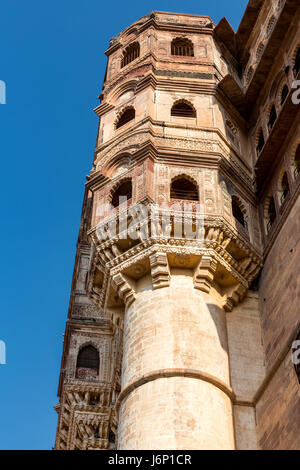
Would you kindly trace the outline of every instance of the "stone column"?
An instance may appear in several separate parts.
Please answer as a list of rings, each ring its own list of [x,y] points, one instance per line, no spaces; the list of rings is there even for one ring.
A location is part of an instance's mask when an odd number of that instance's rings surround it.
[[[217,295],[212,288],[209,294],[197,289],[192,270],[173,269],[169,275],[166,270],[162,269],[163,261],[154,263],[150,261],[152,268],[152,276],[145,276],[136,283],[136,291],[134,295],[128,295],[129,289],[122,289],[130,300],[127,304],[124,326],[124,345],[122,375],[122,389],[118,399],[117,410],[119,414],[118,448],[127,450],[150,449],[235,449],[232,407],[232,394],[230,386],[227,335],[225,313]]]

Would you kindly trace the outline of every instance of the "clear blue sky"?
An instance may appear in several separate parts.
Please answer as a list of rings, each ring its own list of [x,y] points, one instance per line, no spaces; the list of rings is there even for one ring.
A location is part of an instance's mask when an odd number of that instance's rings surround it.
[[[57,401],[57,389],[63,337],[68,305],[85,178],[91,167],[97,129],[97,118],[92,109],[97,106],[106,64],[104,53],[110,38],[139,18],[154,10],[201,14],[209,15],[217,23],[224,15],[236,30],[248,1],[244,0],[214,0],[180,1],[152,0],[136,1],[64,0],[3,0],[1,4],[0,23],[0,44],[1,56],[0,79],[7,83],[7,105],[0,105],[1,203],[1,299],[0,340],[5,341],[7,349],[7,365],[0,365],[0,449],[51,449],[54,444],[57,416],[53,408]]]

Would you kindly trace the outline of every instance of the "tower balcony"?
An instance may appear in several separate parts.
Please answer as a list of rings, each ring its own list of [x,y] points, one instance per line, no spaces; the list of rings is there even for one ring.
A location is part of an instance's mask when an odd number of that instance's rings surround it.
[[[105,218],[88,232],[93,248],[87,285],[90,298],[103,310],[121,307],[134,300],[134,284],[144,276],[151,275],[154,289],[168,285],[171,269],[185,268],[193,272],[194,287],[208,293],[213,285],[218,289],[223,300],[225,310],[231,310],[245,295],[249,287],[259,272],[262,265],[261,256],[250,243],[247,229],[237,222],[235,227],[222,215],[206,214],[202,204],[195,201],[179,201],[174,199],[161,208],[148,199],[141,204],[134,204],[121,207]]]

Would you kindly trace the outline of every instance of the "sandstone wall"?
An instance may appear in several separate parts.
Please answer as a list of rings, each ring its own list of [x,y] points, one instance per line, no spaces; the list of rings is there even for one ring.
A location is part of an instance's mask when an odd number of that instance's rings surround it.
[[[257,405],[257,416],[260,446],[264,449],[300,449],[299,429],[300,421],[300,392],[299,385],[292,362],[291,351],[291,343],[294,333],[300,321],[300,309],[299,305],[300,297],[300,269],[299,265],[300,247],[300,220],[299,215],[300,197],[296,202],[282,228],[267,258],[262,272],[259,292],[260,296],[260,308],[262,319],[262,329],[263,341],[266,357],[267,378],[271,374],[272,378],[266,385],[265,390]]]

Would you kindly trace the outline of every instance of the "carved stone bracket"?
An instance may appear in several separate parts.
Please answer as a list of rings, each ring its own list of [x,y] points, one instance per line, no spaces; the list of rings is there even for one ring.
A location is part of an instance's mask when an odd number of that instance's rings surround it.
[[[215,259],[211,256],[203,255],[199,264],[195,271],[194,278],[194,287],[204,292],[209,293],[214,277],[217,267],[217,263]]]
[[[112,280],[115,286],[117,291],[120,298],[122,298],[127,308],[132,304],[136,297],[136,295],[125,275],[118,273],[113,276]]]
[[[169,286],[170,282],[170,274],[167,256],[166,253],[158,252],[153,254],[149,257],[150,261],[152,281],[153,283],[153,289],[156,289]]]
[[[223,307],[226,312],[231,312],[234,307],[235,306],[236,306],[243,300],[247,293],[247,288],[241,284],[236,285],[231,291],[227,293],[225,302]]]

